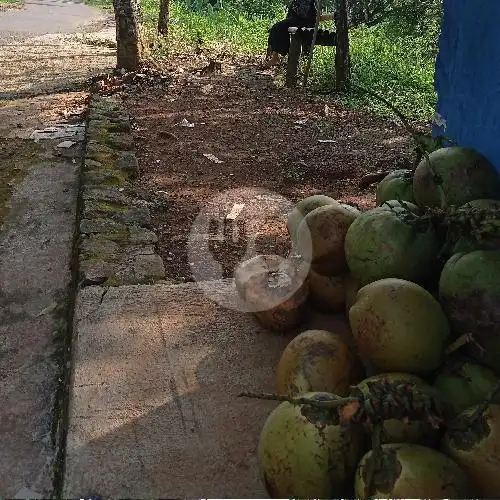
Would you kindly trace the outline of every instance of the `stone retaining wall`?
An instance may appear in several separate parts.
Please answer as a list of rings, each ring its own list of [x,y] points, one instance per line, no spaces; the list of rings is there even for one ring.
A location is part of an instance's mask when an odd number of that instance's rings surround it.
[[[113,286],[154,283],[165,279],[165,271],[162,259],[155,251],[156,234],[150,230],[150,215],[147,202],[137,197],[132,187],[132,182],[137,172],[138,165],[135,152],[129,117],[116,99],[92,96],[86,131],[86,149],[82,180],[82,213],[80,225],[79,258],[80,280],[82,286],[93,285]]]

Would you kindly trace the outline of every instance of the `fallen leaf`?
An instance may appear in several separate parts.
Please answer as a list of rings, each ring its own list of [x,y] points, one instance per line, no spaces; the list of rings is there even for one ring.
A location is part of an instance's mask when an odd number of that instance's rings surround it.
[[[211,161],[218,164],[223,163],[223,161],[219,159],[215,156],[212,154],[208,154],[204,153],[203,156],[204,156]]]
[[[235,220],[241,212],[245,205],[244,203],[240,204],[236,203],[237,204],[234,204],[230,212],[226,217],[226,220]]]
[[[175,125],[183,127],[193,128],[196,125],[193,123],[191,123],[185,118],[184,117],[182,121]]]
[[[360,407],[360,403],[357,399],[343,406],[339,409],[339,415],[342,422],[349,422],[355,414],[356,414]]]

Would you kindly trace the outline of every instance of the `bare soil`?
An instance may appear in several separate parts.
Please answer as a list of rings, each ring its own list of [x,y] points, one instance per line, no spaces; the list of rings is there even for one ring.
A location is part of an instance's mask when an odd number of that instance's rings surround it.
[[[188,241],[199,212],[209,206],[216,217],[229,213],[234,203],[246,203],[235,224],[239,229],[238,238],[219,238],[208,236],[210,251],[224,269],[224,277],[230,277],[237,263],[255,253],[275,253],[285,256],[291,250],[286,227],[286,211],[290,209],[277,199],[278,194],[293,203],[312,194],[325,194],[365,210],[375,206],[375,186],[363,190],[358,187],[359,179],[368,173],[404,167],[411,157],[411,142],[397,122],[339,106],[331,96],[314,96],[302,91],[292,91],[276,86],[272,74],[260,71],[256,58],[239,59],[222,65],[222,71],[203,74],[194,70],[203,66],[202,59],[178,60],[171,68],[172,84],[166,89],[157,88],[125,94],[125,102],[132,117],[140,168],[137,186],[151,197],[154,228],[159,236],[158,251],[164,260],[168,277],[184,281],[193,281]],[[256,199],[251,189],[263,189],[273,194]],[[249,231],[256,245],[248,252]],[[222,164],[209,159],[204,154],[214,155]],[[228,190],[240,189],[216,199]],[[184,120],[193,126],[178,125]]]

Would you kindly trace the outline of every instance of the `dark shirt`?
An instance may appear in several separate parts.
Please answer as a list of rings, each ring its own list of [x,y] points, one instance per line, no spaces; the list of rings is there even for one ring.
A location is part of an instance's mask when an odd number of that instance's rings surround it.
[[[316,9],[315,0],[292,0],[288,10],[287,18],[299,18],[308,24],[315,24],[316,18]]]

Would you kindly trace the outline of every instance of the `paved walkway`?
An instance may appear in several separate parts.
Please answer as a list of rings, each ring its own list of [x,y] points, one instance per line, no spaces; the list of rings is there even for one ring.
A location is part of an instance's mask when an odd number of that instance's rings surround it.
[[[86,95],[82,92],[50,95],[52,90],[78,83],[94,73],[106,71],[114,62],[112,49],[89,45],[88,38],[96,35],[113,38],[114,32],[109,16],[77,2],[45,1],[27,2],[26,9],[0,12],[0,173],[0,402],[0,498],[48,498],[53,489],[58,445],[57,415],[58,379],[63,367],[66,326],[64,318],[69,303],[72,280],[72,255],[76,216],[76,204],[83,133],[81,114],[85,106]],[[14,100],[8,96],[19,91],[44,96]],[[58,124],[60,133],[37,135],[35,131]],[[69,148],[58,146],[67,139],[72,142]]]
[[[98,493],[108,498],[268,498],[257,467],[257,448],[260,431],[275,402],[236,398],[241,391],[275,392],[275,368],[283,350],[294,334],[278,334],[263,329],[251,315],[220,307],[213,299],[220,297],[228,305],[238,300],[232,279],[205,283],[203,294],[196,283],[172,285],[134,285],[107,289],[97,286],[85,287],[78,295],[75,319],[72,397],[70,402],[64,498],[80,498],[89,492]],[[348,332],[345,320],[315,314],[303,328],[328,328],[340,333]]]
[[[28,1],[24,10],[11,10],[0,13],[0,61],[2,61],[2,70],[0,74],[0,98],[7,98],[16,93],[32,95],[63,89],[85,81],[90,77],[110,69],[115,63],[115,50],[107,45],[107,41],[113,41],[115,37],[113,16],[82,4],[60,0],[40,0],[36,2]]]

